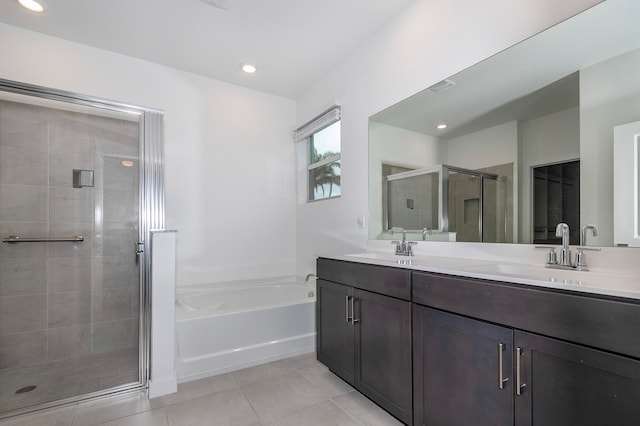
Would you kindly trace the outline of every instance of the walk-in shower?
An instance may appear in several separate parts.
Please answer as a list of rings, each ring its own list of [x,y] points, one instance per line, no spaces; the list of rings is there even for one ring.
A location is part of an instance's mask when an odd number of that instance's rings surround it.
[[[441,164],[433,167],[403,171],[387,175],[383,187],[384,198],[383,213],[387,229],[399,227],[416,234],[424,240],[436,239],[454,241],[481,242],[507,242],[511,238],[513,225],[508,206],[509,182],[512,170],[511,165],[498,166],[495,168],[507,173],[496,174],[486,170],[473,170]]]
[[[0,261],[0,418],[36,409],[146,386],[148,363],[148,256],[145,249],[149,228],[163,228],[162,199],[162,114],[155,111],[0,79]]]

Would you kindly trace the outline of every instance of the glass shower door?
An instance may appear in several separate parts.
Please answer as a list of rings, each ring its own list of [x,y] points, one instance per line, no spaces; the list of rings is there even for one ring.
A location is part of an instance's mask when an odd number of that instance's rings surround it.
[[[0,244],[0,417],[8,412],[121,387],[139,385],[142,381],[140,334],[140,270],[135,243],[140,240],[139,191],[140,114],[114,111],[0,92],[0,236],[3,240]]]

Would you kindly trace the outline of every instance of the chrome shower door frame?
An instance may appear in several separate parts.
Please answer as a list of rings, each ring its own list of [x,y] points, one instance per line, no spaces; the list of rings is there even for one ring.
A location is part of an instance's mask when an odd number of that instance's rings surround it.
[[[139,127],[139,212],[138,216],[139,228],[138,242],[136,248],[139,262],[140,294],[139,316],[140,320],[139,333],[139,382],[41,404],[0,414],[0,420],[5,418],[86,400],[143,390],[148,387],[149,373],[151,322],[150,308],[151,304],[150,261],[150,230],[164,229],[164,193],[163,112],[160,110],[137,106],[55,89],[8,80],[0,78],[0,91],[49,100],[129,114],[138,117]]]

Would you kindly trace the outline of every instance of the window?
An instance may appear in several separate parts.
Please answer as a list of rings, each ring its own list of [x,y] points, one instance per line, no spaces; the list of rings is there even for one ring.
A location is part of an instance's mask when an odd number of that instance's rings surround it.
[[[303,126],[296,131],[296,141],[306,144],[305,150],[306,154],[306,173],[307,201],[314,201],[323,199],[339,197],[341,193],[340,186],[341,172],[340,153],[340,107],[334,107]]]

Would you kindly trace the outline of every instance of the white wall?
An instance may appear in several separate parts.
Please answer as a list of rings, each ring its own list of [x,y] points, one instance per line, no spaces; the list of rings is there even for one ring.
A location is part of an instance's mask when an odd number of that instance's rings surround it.
[[[579,159],[580,155],[579,109],[577,107],[553,114],[519,123],[520,163],[520,185],[518,191],[520,198],[519,234],[521,243],[532,243],[533,239],[532,208],[533,197],[532,168],[539,166]]]
[[[166,227],[178,230],[177,265],[178,284],[295,274],[295,152],[290,133],[295,126],[295,104],[293,100],[266,94],[125,56],[0,24],[0,78],[55,88],[165,110],[166,198]]]
[[[613,166],[613,127],[640,120],[640,80],[635,72],[640,66],[640,48],[633,51],[580,71],[580,132],[581,186],[580,201],[582,224],[595,224],[598,228],[598,237],[590,237],[589,244],[607,246],[613,245]]]
[[[369,172],[368,170],[370,198],[378,201],[374,207],[370,205],[369,216],[369,225],[364,227],[369,229],[370,235],[377,236],[382,232],[382,206],[378,204],[382,198],[382,159],[387,164],[416,169],[440,163],[443,155],[442,148],[443,146],[437,138],[408,130],[372,121],[369,126],[369,139],[370,143],[369,158]]]
[[[324,253],[340,253],[365,250],[368,224],[362,229],[358,228],[357,217],[368,211],[368,165],[367,156],[369,116],[457,72],[598,2],[597,0],[521,0],[516,2],[509,0],[489,0],[478,2],[463,0],[416,0],[300,98],[297,105],[297,123],[303,123],[338,100],[343,106],[342,132],[341,181],[342,198],[299,205],[297,213],[297,248],[298,274],[315,269],[315,256]]]
[[[514,173],[517,168],[518,123],[514,121],[512,121],[455,138],[445,142],[447,151],[446,164],[469,169],[480,169],[501,164],[514,163]]]

